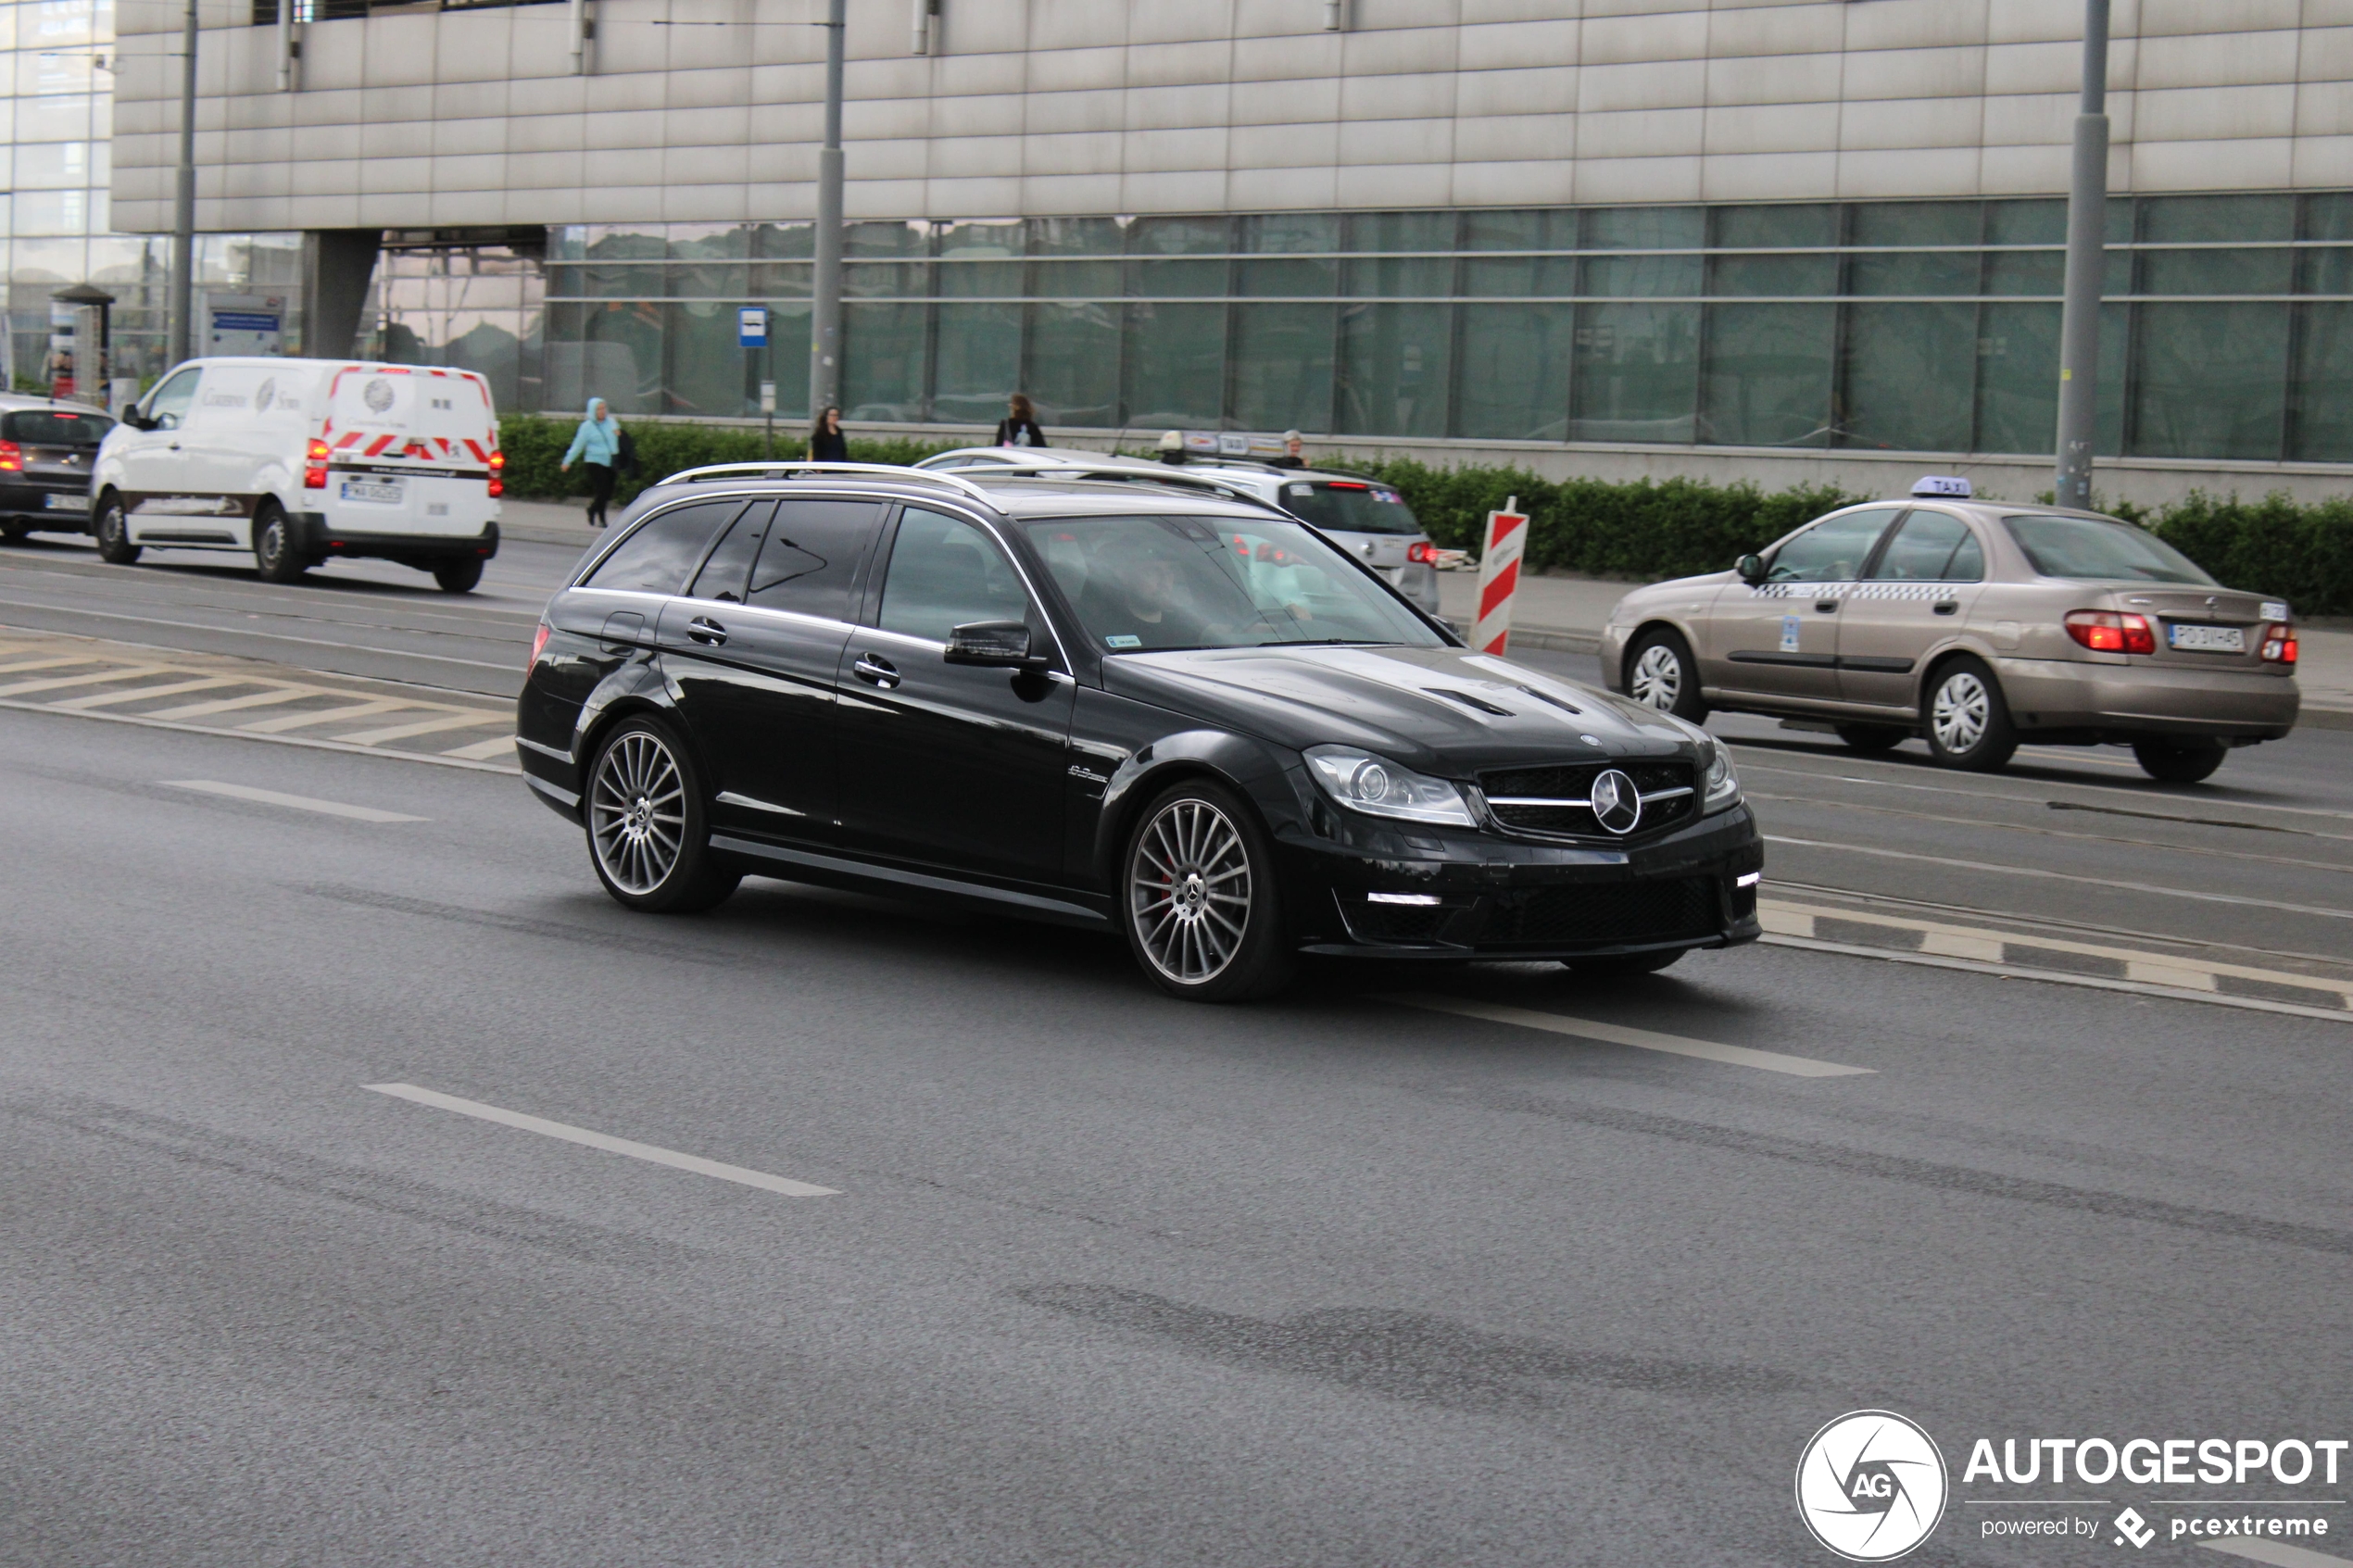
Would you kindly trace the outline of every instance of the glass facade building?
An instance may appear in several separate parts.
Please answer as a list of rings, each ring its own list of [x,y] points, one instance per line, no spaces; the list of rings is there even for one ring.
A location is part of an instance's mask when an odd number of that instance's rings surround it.
[[[1154,433],[1168,427],[1283,430],[1362,437],[2039,454],[2053,450],[2066,204],[2057,198],[852,223],[846,245],[844,402],[850,419],[903,423],[993,423],[1010,392],[1027,391],[1048,424]],[[756,414],[759,380],[777,381],[780,414],[804,415],[812,232],[807,223],[568,226],[549,230],[545,258],[513,247],[390,250],[379,267],[382,352],[485,370],[508,406],[571,409],[594,394],[635,413],[731,418]],[[2105,452],[2155,458],[2353,462],[2353,194],[2122,196],[2110,202],[2102,382]],[[736,309],[749,303],[771,311],[769,349],[737,347]]]

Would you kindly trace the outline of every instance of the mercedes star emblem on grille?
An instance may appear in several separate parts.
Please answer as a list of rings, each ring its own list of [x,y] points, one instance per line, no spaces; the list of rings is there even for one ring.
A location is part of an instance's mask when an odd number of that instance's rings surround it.
[[[1620,835],[1631,833],[1639,823],[1642,805],[1636,786],[1629,775],[1617,769],[1609,769],[1599,774],[1591,785],[1590,805],[1596,819],[1606,831]]]

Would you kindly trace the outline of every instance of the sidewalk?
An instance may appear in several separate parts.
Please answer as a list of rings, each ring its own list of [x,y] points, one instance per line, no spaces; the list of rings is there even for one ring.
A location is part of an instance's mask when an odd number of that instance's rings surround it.
[[[1611,608],[1636,583],[1560,576],[1522,576],[1516,598],[1511,640],[1520,646],[1574,652],[1592,653]],[[2299,659],[2296,679],[2302,697],[2301,726],[2353,730],[2353,632],[2306,626],[2298,627]],[[1478,580],[1476,571],[1452,571],[1440,574],[1441,612],[1466,627],[1475,618]]]

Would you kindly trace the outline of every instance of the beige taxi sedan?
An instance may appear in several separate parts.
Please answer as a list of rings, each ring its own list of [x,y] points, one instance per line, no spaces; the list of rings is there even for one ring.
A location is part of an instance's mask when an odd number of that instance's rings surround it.
[[[1912,498],[1858,505],[1818,519],[1723,572],[1658,583],[1629,594],[1612,613],[1599,650],[1612,689],[1695,722],[1714,709],[1826,721],[1850,747],[1881,752],[1919,735],[1942,765],[1982,771],[2003,768],[2020,745],[2128,745],[2151,777],[2182,784],[2209,777],[2233,747],[2285,736],[2297,718],[2296,639],[2288,604],[2222,587],[2180,553],[2140,528],[2099,514],[1966,498],[1965,481],[1924,480]]]

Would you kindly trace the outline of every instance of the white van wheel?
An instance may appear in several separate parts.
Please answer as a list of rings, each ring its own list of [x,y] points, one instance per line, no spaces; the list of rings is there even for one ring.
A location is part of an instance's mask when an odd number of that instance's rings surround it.
[[[435,564],[430,570],[439,588],[448,593],[464,593],[472,590],[481,582],[484,567],[481,558],[471,557]]]
[[[101,559],[110,564],[132,565],[141,558],[142,546],[129,540],[125,508],[119,495],[108,493],[102,503],[94,525],[97,552]]]
[[[253,526],[253,546],[258,575],[265,581],[285,584],[300,581],[310,563],[296,545],[290,521],[274,504],[265,502],[256,511]]]

